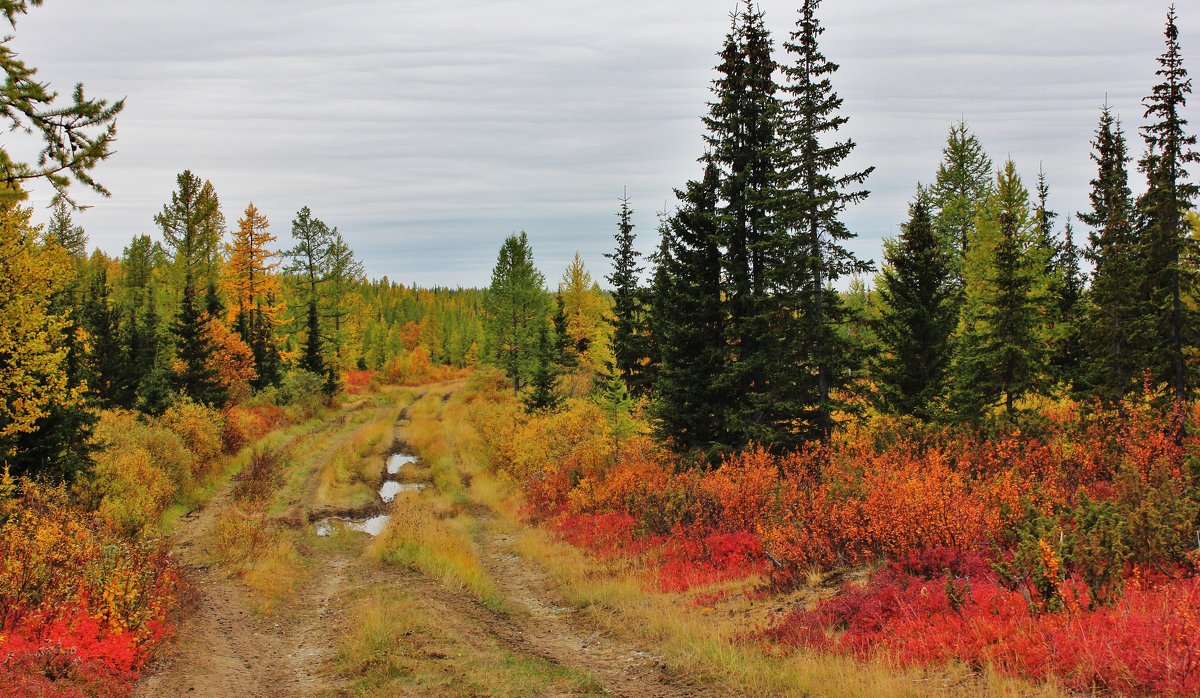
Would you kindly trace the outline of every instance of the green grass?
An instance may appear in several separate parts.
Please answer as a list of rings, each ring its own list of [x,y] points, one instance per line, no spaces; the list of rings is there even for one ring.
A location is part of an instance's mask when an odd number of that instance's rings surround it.
[[[583,673],[561,667],[540,658],[516,653],[501,646],[481,629],[464,620],[462,625],[448,625],[445,618],[432,612],[404,593],[393,588],[376,587],[363,593],[353,608],[347,623],[348,630],[339,644],[336,662],[339,671],[350,679],[350,691],[357,696],[469,696],[519,697],[568,694],[574,696],[605,695],[599,686]]]

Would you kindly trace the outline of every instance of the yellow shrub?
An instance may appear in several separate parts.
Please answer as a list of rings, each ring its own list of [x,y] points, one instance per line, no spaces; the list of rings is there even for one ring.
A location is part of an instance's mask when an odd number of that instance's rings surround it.
[[[610,460],[614,449],[614,442],[608,421],[600,408],[591,402],[571,399],[563,412],[532,417],[517,431],[515,451],[509,469],[520,480],[542,472],[550,472],[565,468],[584,474],[596,473],[602,470]]]
[[[199,478],[209,473],[222,453],[223,446],[221,437],[224,429],[224,418],[219,411],[185,400],[175,404],[158,419],[159,423],[179,435],[193,456],[193,475]]]
[[[103,493],[98,512],[113,528],[129,534],[135,534],[157,524],[163,512],[174,498],[175,488],[167,474],[155,466],[149,452],[142,447],[134,446],[129,448],[107,450],[97,455],[94,477]]]

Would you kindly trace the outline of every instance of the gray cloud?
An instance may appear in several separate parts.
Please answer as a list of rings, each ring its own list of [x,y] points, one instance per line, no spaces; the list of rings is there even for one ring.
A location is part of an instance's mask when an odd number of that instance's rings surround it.
[[[117,153],[97,174],[114,192],[80,217],[95,244],[114,254],[137,232],[154,232],[152,217],[169,197],[177,173],[187,167],[215,183],[231,223],[251,199],[268,214],[283,241],[296,210],[305,205],[344,233],[373,275],[426,285],[485,285],[502,236],[527,229],[541,265],[552,283],[577,249],[598,279],[605,273],[618,198],[626,185],[632,197],[643,248],[653,248],[655,212],[671,205],[671,190],[697,174],[702,115],[732,0],[585,3],[581,0],[448,0],[441,2],[274,0],[175,3],[158,0],[52,0],[20,21],[15,46],[63,91],[81,79],[95,96],[128,96]],[[864,256],[878,257],[882,237],[894,234],[916,181],[932,178],[948,123],[965,116],[997,162],[1011,155],[1029,181],[1043,164],[1052,186],[1052,205],[1063,213],[1084,208],[1091,171],[1088,142],[1106,94],[1131,130],[1142,122],[1140,101],[1153,83],[1166,6],[1141,0],[967,1],[934,0],[830,2],[823,9],[825,53],[843,67],[834,80],[851,120],[845,132],[859,142],[852,166],[877,165],[869,201],[847,213],[846,220],[861,236],[853,247]],[[1200,14],[1182,8],[1181,31],[1187,66],[1200,75]],[[770,0],[761,3],[778,42],[791,27],[795,3]]]

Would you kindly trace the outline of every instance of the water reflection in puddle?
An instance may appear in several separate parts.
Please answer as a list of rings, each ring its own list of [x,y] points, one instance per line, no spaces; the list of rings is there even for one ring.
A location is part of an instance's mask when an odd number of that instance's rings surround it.
[[[374,537],[379,535],[384,530],[389,519],[389,515],[383,514],[368,519],[356,520],[350,520],[338,518],[328,518],[316,523],[316,534],[323,537],[332,536],[336,524],[341,524],[345,529],[366,533]]]
[[[389,503],[394,500],[397,495],[403,492],[414,491],[419,491],[424,488],[424,484],[420,483],[402,483],[394,481],[385,481],[379,491],[380,499],[385,503]]]
[[[417,457],[410,455],[397,453],[389,457],[386,464],[387,472],[390,475],[397,475],[403,465],[414,463],[418,461]]]

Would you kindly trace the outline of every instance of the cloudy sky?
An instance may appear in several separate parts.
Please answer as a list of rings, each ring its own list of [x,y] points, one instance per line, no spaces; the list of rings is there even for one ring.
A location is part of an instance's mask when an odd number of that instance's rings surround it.
[[[117,254],[134,233],[158,234],[152,221],[186,167],[214,183],[231,224],[251,200],[266,213],[284,245],[296,210],[305,205],[344,234],[373,275],[424,285],[485,285],[503,236],[528,230],[539,264],[552,283],[577,249],[598,278],[606,272],[619,197],[627,187],[644,249],[652,249],[657,213],[672,205],[672,190],[698,174],[702,116],[716,58],[735,0],[445,0],[421,3],[398,0],[214,0],[204,2],[51,0],[19,21],[13,46],[63,92],[81,80],[92,95],[128,99],[119,123],[118,153],[96,173],[114,194],[108,200],[78,192],[92,208],[80,216],[95,246]],[[883,237],[894,235],[916,181],[931,179],[949,123],[965,117],[997,162],[1012,156],[1029,182],[1043,165],[1052,187],[1052,207],[1067,213],[1086,206],[1089,141],[1105,96],[1131,129],[1141,124],[1141,99],[1154,83],[1167,3],[1146,0],[827,0],[822,10],[825,54],[843,66],[834,81],[851,119],[845,132],[859,143],[851,166],[875,165],[870,199],[846,214],[861,256],[878,259]],[[1183,9],[1179,24],[1187,68],[1200,76],[1200,10]],[[778,42],[793,24],[797,0],[764,0],[761,5]],[[1200,94],[1187,111],[1194,131],[1200,127]]]

